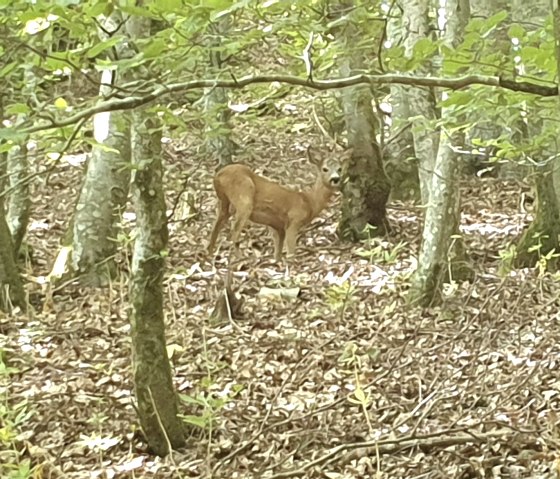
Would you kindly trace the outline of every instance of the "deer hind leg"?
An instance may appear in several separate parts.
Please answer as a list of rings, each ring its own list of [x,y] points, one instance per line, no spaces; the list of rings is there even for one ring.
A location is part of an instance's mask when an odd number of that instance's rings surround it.
[[[285,232],[282,228],[278,230],[270,227],[270,231],[272,235],[274,243],[274,255],[276,261],[280,261],[282,253],[285,237]]]
[[[218,212],[207,248],[209,253],[212,254],[214,250],[217,238],[219,234],[226,222],[229,218],[230,214],[230,201],[225,197],[219,199]]]
[[[253,211],[255,191],[255,185],[250,179],[246,179],[246,181],[240,181],[234,185],[230,185],[230,200],[235,210],[235,217],[231,239],[235,249],[237,250],[239,246],[241,233],[249,220]]]

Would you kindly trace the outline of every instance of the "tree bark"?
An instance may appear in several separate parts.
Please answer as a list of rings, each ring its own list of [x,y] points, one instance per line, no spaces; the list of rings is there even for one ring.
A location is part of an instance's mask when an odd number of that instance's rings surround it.
[[[8,196],[6,219],[10,230],[14,252],[16,259],[27,231],[27,227],[29,223],[31,202],[29,182],[25,180],[29,173],[29,168],[28,149],[25,140],[18,147],[14,148],[8,153],[7,166],[9,181],[10,192]]]
[[[15,259],[14,248],[10,231],[5,216],[4,196],[0,195],[0,311],[9,312],[16,306],[26,310],[26,299],[25,292]],[[1,178],[6,170],[7,154],[0,152],[0,176]]]
[[[415,155],[412,128],[409,118],[411,116],[408,95],[409,88],[402,85],[390,84],[391,122],[389,130],[391,136],[384,146],[384,162],[385,170],[392,186],[391,191],[391,197],[395,199],[408,200],[420,200],[420,189],[418,165],[418,161]],[[399,45],[403,43],[403,19],[399,14],[400,10],[395,5],[389,14],[390,18],[387,25],[387,35],[393,45]]]
[[[65,245],[71,245],[71,271],[79,276],[83,283],[94,286],[105,286],[116,274],[116,265],[114,260],[118,245],[116,240],[122,214],[128,196],[130,181],[130,123],[126,111],[101,112],[93,117],[94,137],[97,143],[93,145],[91,155],[88,161],[84,180],[76,206],[71,230],[65,239]],[[107,70],[102,72],[102,82],[111,85],[113,72]],[[114,31],[119,24],[113,16],[105,21],[109,30]],[[110,93],[111,87],[103,84],[100,88],[100,96]]]
[[[546,258],[545,269],[555,271],[559,262],[555,256],[546,257],[549,253],[553,252],[557,254],[560,252],[558,237],[560,233],[560,217],[553,178],[554,161],[548,160],[534,168],[534,175],[536,191],[536,199],[534,211],[534,218],[519,240],[517,247],[517,256],[514,263],[516,267],[532,267],[540,260]]]
[[[554,181],[554,167],[556,161],[549,159],[534,168],[534,175],[536,191],[536,199],[533,220],[522,236],[517,247],[517,255],[514,265],[525,267],[531,267],[540,260],[544,260],[544,266],[549,270],[557,270],[558,260],[556,256],[560,251],[558,237],[560,233],[560,215]],[[558,0],[552,0],[553,27],[555,40],[556,60],[558,70],[560,73],[560,8]]]
[[[426,87],[410,87],[408,91],[408,99],[411,117],[412,131],[415,154],[418,159],[419,176],[422,204],[427,205],[429,201],[429,194],[434,166],[438,150],[439,133],[435,127],[435,121],[438,117],[436,106],[436,99],[433,89]],[[432,36],[431,31],[429,17],[430,0],[408,0],[402,4],[404,13],[403,20],[405,31],[405,54],[407,58],[412,58],[414,53],[414,47],[418,41]],[[431,65],[427,64],[415,70],[415,74],[433,74]]]
[[[206,125],[206,136],[208,153],[218,159],[220,168],[231,163],[235,149],[235,145],[231,138],[231,128],[230,124],[231,112],[228,104],[229,98],[229,89],[216,87],[207,89],[205,101]],[[209,29],[212,36],[209,41],[210,53],[210,72],[218,77],[222,71],[224,61],[222,53],[220,49],[223,45],[223,38],[228,32],[231,26],[231,19],[227,14]]]
[[[140,423],[149,447],[156,454],[162,456],[185,444],[182,424],[178,416],[178,406],[166,346],[163,306],[163,278],[165,263],[164,256],[168,243],[168,230],[163,185],[163,169],[161,155],[161,126],[156,115],[145,110],[138,110],[133,113],[132,144],[134,170],[132,184],[132,191],[137,223],[132,265],[132,280],[130,292],[132,306],[131,321],[132,355],[134,382]],[[127,30],[132,39],[150,36],[150,19],[133,17],[127,22]]]
[[[440,131],[439,146],[429,192],[429,201],[425,220],[417,270],[413,278],[409,297],[412,302],[427,306],[440,300],[443,281],[456,279],[458,275],[462,277],[466,274],[464,249],[459,231],[460,211],[460,196],[457,179],[457,156],[452,147],[459,138],[450,134],[443,126]],[[453,47],[460,43],[466,25],[470,17],[469,0],[446,0],[446,30],[444,39],[449,46]],[[440,114],[444,120],[449,116],[445,107]]]
[[[353,154],[349,162],[344,165],[342,193],[341,218],[338,227],[338,237],[352,241],[357,241],[372,235],[384,235],[389,228],[386,212],[386,204],[391,189],[383,167],[382,154],[375,134],[381,122],[376,118],[372,105],[372,95],[369,87],[359,86],[343,90],[341,96],[348,141],[348,146],[353,149]],[[363,53],[352,48],[358,40],[359,34],[351,19],[339,33],[346,54],[342,58],[339,69],[343,76],[350,75],[355,71],[364,68]],[[337,5],[345,12],[352,11],[352,2],[341,2]]]

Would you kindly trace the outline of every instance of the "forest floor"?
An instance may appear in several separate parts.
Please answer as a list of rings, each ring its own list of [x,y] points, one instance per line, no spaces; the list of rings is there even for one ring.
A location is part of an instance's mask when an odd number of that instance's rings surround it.
[[[138,431],[132,390],[126,273],[131,244],[121,239],[122,274],[110,288],[93,290],[71,284],[54,294],[53,308],[42,310],[43,294],[39,285],[28,283],[35,313],[0,319],[0,348],[11,371],[0,370],[0,381],[7,377],[8,402],[1,404],[0,443],[12,445],[0,453],[0,465],[16,453],[19,460],[40,466],[44,478],[204,477],[243,478],[255,477],[364,478],[376,476],[393,478],[556,477],[560,432],[558,428],[560,337],[557,315],[560,291],[558,277],[533,270],[510,271],[499,258],[531,218],[520,210],[520,194],[528,188],[515,182],[473,178],[463,180],[462,232],[476,276],[472,282],[448,285],[443,306],[429,309],[410,308],[405,297],[420,242],[420,209],[392,203],[388,213],[393,229],[391,236],[356,245],[342,243],[336,238],[337,201],[302,235],[296,261],[287,269],[271,260],[272,242],[260,227],[252,227],[245,233],[244,257],[234,277],[234,288],[245,300],[242,317],[230,323],[209,318],[223,282],[226,263],[220,253],[213,263],[204,250],[214,216],[211,174],[216,164],[195,153],[194,145],[170,142],[166,148],[168,206],[176,205],[170,227],[170,256],[165,282],[167,335],[175,383],[182,397],[180,409],[191,426],[187,448],[161,460],[147,454]],[[27,278],[48,275],[80,186],[82,168],[68,163],[35,186],[32,225],[28,238],[34,257],[27,267]],[[311,169],[304,159],[305,144],[294,143],[294,132],[278,130],[272,140],[257,131],[245,131],[244,150],[252,152],[260,171],[293,186],[310,182]],[[263,288],[300,287],[296,298],[275,299],[258,293]]]

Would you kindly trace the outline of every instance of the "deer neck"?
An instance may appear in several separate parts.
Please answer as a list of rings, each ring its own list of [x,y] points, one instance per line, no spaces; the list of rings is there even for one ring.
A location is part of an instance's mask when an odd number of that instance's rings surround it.
[[[317,178],[315,184],[303,192],[311,207],[311,219],[315,218],[322,210],[326,208],[333,194],[333,190],[330,188],[324,185],[320,178]]]

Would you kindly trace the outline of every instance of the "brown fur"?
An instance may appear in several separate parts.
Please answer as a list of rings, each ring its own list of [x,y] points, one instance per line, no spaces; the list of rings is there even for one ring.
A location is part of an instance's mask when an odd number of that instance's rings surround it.
[[[254,173],[248,166],[240,164],[231,164],[220,170],[214,178],[214,186],[218,200],[218,214],[211,235],[208,247],[209,254],[213,252],[218,235],[233,212],[235,220],[231,237],[233,243],[237,248],[241,233],[248,221],[268,226],[273,235],[276,260],[280,260],[285,242],[289,256],[295,253],[298,232],[322,211],[328,204],[334,192],[339,188],[341,179],[341,159],[317,160],[309,150],[309,160],[318,168],[315,184],[304,191],[295,191]]]

